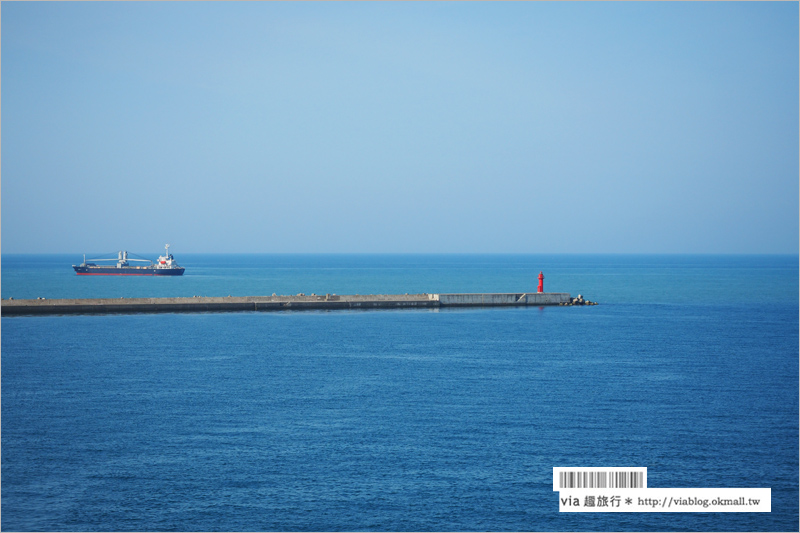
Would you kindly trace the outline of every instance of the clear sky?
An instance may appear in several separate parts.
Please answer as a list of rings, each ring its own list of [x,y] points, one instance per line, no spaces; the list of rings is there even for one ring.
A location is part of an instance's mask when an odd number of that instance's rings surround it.
[[[219,252],[797,253],[799,237],[798,2],[504,3],[2,2],[2,253],[79,253],[126,249],[136,253],[158,253],[168,241],[173,253]]]

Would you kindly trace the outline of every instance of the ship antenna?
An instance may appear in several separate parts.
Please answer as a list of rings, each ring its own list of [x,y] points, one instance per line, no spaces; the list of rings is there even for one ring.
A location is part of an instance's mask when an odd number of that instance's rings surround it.
[[[169,256],[168,249],[170,246],[170,244],[167,244],[165,245],[166,249],[166,254],[167,258]]]

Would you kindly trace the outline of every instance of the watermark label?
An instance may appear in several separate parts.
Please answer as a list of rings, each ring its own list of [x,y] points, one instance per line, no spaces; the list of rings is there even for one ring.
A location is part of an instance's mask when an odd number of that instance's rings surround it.
[[[631,489],[591,488],[569,488],[559,490],[559,512],[771,512],[771,488],[653,488]]]

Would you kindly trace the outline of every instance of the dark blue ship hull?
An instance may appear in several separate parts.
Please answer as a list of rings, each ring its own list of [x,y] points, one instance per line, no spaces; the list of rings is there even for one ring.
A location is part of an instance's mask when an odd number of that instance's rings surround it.
[[[99,266],[87,265],[78,265],[73,267],[77,275],[121,275],[144,276],[182,276],[185,270],[183,267],[171,268],[139,267],[131,267],[129,266],[121,267]]]

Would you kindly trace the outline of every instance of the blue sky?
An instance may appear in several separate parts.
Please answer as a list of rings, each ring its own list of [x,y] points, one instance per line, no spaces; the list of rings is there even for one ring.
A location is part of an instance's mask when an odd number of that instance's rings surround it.
[[[798,253],[798,114],[798,3],[629,3],[512,3],[2,2],[2,253],[77,253],[118,249],[157,253],[167,241],[176,255],[182,252]]]

